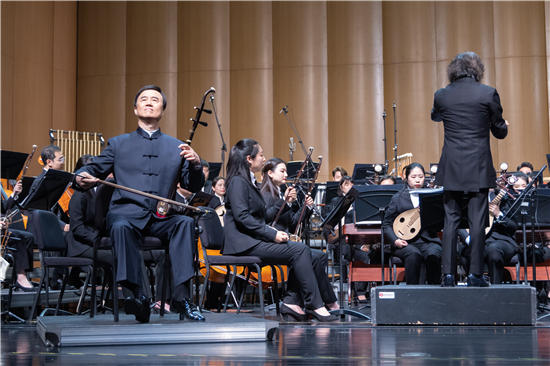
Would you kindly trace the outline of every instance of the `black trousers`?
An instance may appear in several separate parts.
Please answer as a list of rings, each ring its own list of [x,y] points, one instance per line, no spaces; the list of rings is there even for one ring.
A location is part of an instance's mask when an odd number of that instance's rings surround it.
[[[139,240],[141,236],[153,236],[168,244],[172,266],[173,287],[177,286],[191,279],[194,274],[194,256],[195,252],[194,227],[194,220],[190,217],[180,215],[176,215],[163,219],[159,219],[153,216],[142,231],[122,216],[109,217],[109,228],[117,259],[117,282],[124,283],[126,281],[132,284],[142,284],[142,261],[139,246]]]
[[[510,262],[511,258],[517,253],[517,246],[505,240],[496,240],[492,238],[487,239],[484,251],[484,257],[488,267],[489,276],[490,276],[492,284],[502,284],[504,269],[505,264]],[[469,249],[468,247],[463,251],[463,255],[467,258],[469,257]],[[467,273],[469,269],[467,264],[465,267]]]
[[[462,214],[462,207],[467,205],[468,209],[468,217],[470,237],[470,273],[477,275],[482,275],[484,267],[485,227],[488,222],[488,189],[483,189],[478,192],[469,192],[466,194],[462,191],[444,191],[444,202],[445,214],[443,236],[442,274],[456,274],[457,244],[459,224]]]
[[[317,276],[322,271],[325,276],[324,268],[317,256],[313,256],[309,247],[301,243],[290,241],[286,243],[261,242],[257,245],[240,254],[260,257],[266,264],[280,264],[292,266],[288,279],[288,290],[283,302],[294,305],[300,305],[299,300],[301,295],[306,307],[312,310],[323,307],[324,303],[320,293]]]
[[[426,268],[426,281],[430,284],[435,284],[439,283],[441,275],[441,263],[442,249],[440,245],[436,243],[430,243],[419,242],[415,243],[410,243],[404,247],[395,249],[393,255],[397,256],[403,261],[405,268],[405,277],[407,285],[419,284],[422,260],[424,261]]]
[[[14,258],[15,262],[14,270],[18,272],[23,270],[28,271],[32,270],[33,266],[34,236],[30,233],[26,231],[17,230],[13,229],[7,229],[11,236],[8,242],[8,246],[12,248],[17,249],[17,251],[11,253]]]

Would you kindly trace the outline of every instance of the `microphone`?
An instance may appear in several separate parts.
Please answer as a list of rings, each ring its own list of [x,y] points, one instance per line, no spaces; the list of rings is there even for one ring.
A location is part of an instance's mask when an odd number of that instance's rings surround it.
[[[279,113],[282,113],[284,110],[285,114],[287,112],[287,108],[290,106],[288,105],[284,107],[283,108]]]

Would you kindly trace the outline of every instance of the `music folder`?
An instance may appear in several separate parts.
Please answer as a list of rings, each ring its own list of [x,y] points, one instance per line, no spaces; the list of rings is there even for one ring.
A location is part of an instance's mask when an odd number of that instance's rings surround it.
[[[354,204],[355,206],[355,210],[354,221],[355,225],[361,226],[377,224],[381,224],[380,209],[387,207],[394,195],[403,189],[404,185],[370,185],[366,186],[354,186],[360,192]]]
[[[322,227],[329,230],[333,230],[335,226],[339,224],[342,217],[344,217],[352,203],[353,203],[359,194],[359,192],[353,187],[352,187],[339,203],[335,206],[329,214],[321,224],[321,228]]]

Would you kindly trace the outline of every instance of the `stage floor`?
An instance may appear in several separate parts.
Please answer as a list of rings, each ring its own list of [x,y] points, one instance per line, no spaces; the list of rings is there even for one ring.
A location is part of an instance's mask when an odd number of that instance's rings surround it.
[[[398,326],[374,326],[369,322],[349,317],[342,323],[281,323],[273,341],[265,342],[211,343],[164,345],[141,345],[49,348],[40,340],[35,323],[22,325],[3,325],[1,330],[2,346],[1,365],[7,365],[183,365],[280,365],[332,365],[336,364],[437,365],[449,364],[458,365],[480,364],[489,365],[550,365],[550,316],[540,318],[546,314],[538,313],[539,320],[535,326],[485,326],[481,327],[439,326],[406,327]],[[245,317],[259,315],[253,313],[238,315]],[[267,318],[275,321],[274,315],[270,314]],[[363,312],[370,313],[367,307]]]

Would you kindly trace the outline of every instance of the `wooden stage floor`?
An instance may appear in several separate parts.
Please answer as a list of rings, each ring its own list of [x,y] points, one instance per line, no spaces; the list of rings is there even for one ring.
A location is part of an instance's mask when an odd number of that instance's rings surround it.
[[[346,322],[326,324],[320,323],[282,323],[272,341],[260,342],[216,343],[201,344],[74,347],[47,348],[38,336],[35,322],[23,325],[1,325],[1,365],[203,365],[326,365],[347,364],[370,365],[376,364],[393,365],[550,365],[550,317],[540,312],[536,315],[540,318],[535,326],[485,326],[481,327],[439,326],[406,327],[400,326],[374,326],[370,323],[346,316]],[[274,312],[270,312],[268,319],[275,320]],[[240,316],[258,316],[257,312]],[[370,313],[367,307],[363,312]]]

